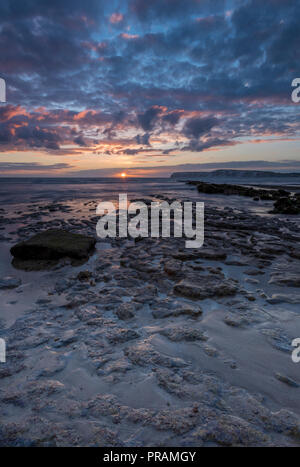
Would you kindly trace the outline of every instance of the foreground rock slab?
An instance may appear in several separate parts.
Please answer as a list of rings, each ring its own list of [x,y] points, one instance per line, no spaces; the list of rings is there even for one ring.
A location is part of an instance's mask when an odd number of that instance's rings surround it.
[[[201,278],[201,281],[195,282],[189,281],[184,279],[178,283],[174,286],[174,292],[179,295],[190,298],[200,299],[204,299],[212,297],[218,297],[234,295],[237,293],[237,289],[236,285],[229,280],[221,280],[215,277],[207,276],[206,278],[205,276]]]
[[[11,248],[10,252],[15,258],[25,260],[56,260],[65,257],[69,257],[75,259],[83,259],[89,256],[95,246],[96,240],[92,237],[72,233],[62,230],[51,229],[46,231],[39,233],[28,240],[17,244]]]

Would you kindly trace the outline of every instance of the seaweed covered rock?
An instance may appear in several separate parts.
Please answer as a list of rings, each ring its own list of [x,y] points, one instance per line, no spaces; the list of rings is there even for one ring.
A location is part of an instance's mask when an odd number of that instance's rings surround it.
[[[203,182],[201,181],[189,181],[188,184],[196,186],[199,193],[212,194],[233,195],[240,196],[251,197],[256,201],[263,200],[270,201],[274,201],[274,206],[272,211],[269,212],[276,214],[287,214],[293,215],[300,214],[300,193],[293,194],[290,192],[280,188],[278,189],[265,189],[250,187],[243,185],[220,184]]]
[[[93,237],[71,233],[63,230],[51,229],[35,235],[28,240],[19,243],[12,247],[10,251],[15,258],[23,260],[56,260],[65,257],[69,257],[73,259],[82,259],[87,258],[94,248],[96,241]]]
[[[292,198],[290,197],[282,197],[277,200],[274,204],[274,208],[272,212],[274,213],[287,214],[300,214],[300,197],[298,196]]]
[[[267,189],[262,189],[244,186],[244,185],[218,184],[203,182],[194,182],[190,182],[190,184],[196,185],[198,190],[200,193],[213,194],[236,195],[241,196],[250,197],[263,200],[275,200],[283,196],[287,197],[291,194],[289,192],[282,189],[275,190]]]

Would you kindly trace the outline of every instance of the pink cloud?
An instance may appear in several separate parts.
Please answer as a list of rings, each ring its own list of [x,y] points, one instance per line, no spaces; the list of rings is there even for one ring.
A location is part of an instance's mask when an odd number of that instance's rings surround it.
[[[122,38],[127,40],[134,39],[138,38],[139,36],[134,34],[122,33],[121,36]]]
[[[123,14],[119,13],[115,12],[117,13],[113,13],[110,17],[110,23],[112,24],[116,24],[122,22],[124,18]]]

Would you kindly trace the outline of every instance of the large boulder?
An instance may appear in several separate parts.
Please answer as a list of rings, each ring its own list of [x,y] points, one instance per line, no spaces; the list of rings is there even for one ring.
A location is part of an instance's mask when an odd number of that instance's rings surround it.
[[[63,230],[51,229],[35,235],[28,240],[19,243],[12,247],[10,251],[15,258],[23,260],[56,260],[65,257],[69,257],[73,259],[82,259],[87,258],[94,248],[96,241],[94,238],[83,235],[71,233]]]

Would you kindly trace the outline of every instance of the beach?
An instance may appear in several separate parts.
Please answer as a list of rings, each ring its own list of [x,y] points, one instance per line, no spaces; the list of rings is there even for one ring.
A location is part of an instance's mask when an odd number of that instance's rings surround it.
[[[119,180],[3,179],[0,188],[0,256],[0,337],[6,341],[6,364],[0,363],[0,445],[6,446],[298,446],[300,437],[299,366],[292,361],[292,341],[300,336],[299,308],[300,302],[300,216],[272,214],[272,201],[255,201],[250,198],[199,193],[195,187],[172,179]],[[127,193],[130,200],[159,201],[199,201],[205,204],[205,240],[202,249],[185,249],[185,238],[101,239],[96,236],[97,206],[100,201],[117,201],[119,193]],[[95,250],[86,261],[75,265],[67,257],[48,268],[36,270],[14,267],[10,250],[13,245],[47,229],[60,229],[97,238]]]

